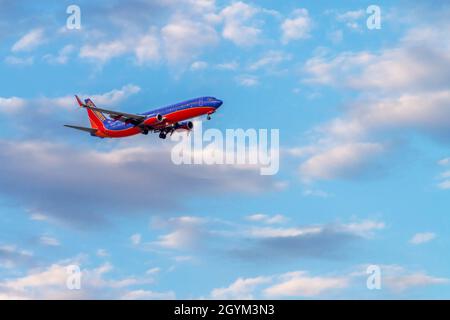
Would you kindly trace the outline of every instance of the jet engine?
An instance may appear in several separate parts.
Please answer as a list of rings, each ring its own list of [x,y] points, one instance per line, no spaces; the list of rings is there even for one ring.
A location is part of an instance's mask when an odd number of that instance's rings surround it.
[[[160,123],[164,120],[164,118],[161,114],[157,114],[156,117],[157,122]]]
[[[187,130],[189,131],[193,129],[193,123],[190,121],[184,121],[186,122],[181,122],[176,125],[176,130]]]

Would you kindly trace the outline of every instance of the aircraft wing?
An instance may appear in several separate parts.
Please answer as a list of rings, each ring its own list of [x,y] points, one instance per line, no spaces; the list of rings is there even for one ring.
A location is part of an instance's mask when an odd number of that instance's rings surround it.
[[[124,122],[128,122],[136,124],[138,124],[146,119],[146,117],[142,115],[131,114],[123,112],[115,111],[104,109],[89,105],[84,104],[83,107],[90,109],[94,111],[98,111],[109,115],[115,120],[118,120]]]

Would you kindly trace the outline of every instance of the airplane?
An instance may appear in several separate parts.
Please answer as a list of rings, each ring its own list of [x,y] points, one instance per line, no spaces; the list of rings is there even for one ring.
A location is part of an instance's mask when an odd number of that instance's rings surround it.
[[[139,114],[134,114],[98,108],[91,99],[85,99],[84,102],[75,94],[76,100],[81,108],[86,108],[91,126],[91,128],[72,125],[63,125],[67,127],[87,132],[92,136],[103,138],[120,138],[140,134],[146,135],[150,132],[159,132],[160,139],[165,139],[168,134],[172,135],[174,131],[181,130],[191,131],[193,128],[193,123],[185,120],[205,115],[209,121],[212,115],[224,102],[213,97],[201,97],[185,101]]]

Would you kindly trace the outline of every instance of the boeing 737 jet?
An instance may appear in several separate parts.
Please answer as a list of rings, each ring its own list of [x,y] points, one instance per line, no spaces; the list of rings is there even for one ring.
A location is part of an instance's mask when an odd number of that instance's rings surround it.
[[[146,135],[150,132],[159,132],[159,137],[165,139],[167,134],[171,134],[177,130],[185,130],[190,131],[193,127],[193,123],[186,120],[207,114],[208,121],[214,112],[222,105],[222,101],[213,97],[202,97],[185,101],[175,104],[146,112],[138,114],[133,114],[122,112],[109,110],[96,107],[91,99],[85,99],[83,103],[78,96],[75,96],[80,107],[85,108],[87,111],[91,126],[90,128],[71,125],[64,125],[67,127],[87,132],[94,136],[102,138],[120,138],[134,135],[142,133]]]

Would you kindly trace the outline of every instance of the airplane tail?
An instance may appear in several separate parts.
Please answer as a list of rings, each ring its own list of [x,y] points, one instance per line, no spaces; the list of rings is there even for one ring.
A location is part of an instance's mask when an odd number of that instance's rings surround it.
[[[107,119],[103,113],[99,111],[95,111],[88,108],[86,108],[91,125],[92,129],[100,129],[104,128],[104,124]],[[93,101],[89,98],[85,99],[83,103],[78,96],[75,96],[77,101],[80,106],[81,107],[85,106],[89,106],[96,107]]]

